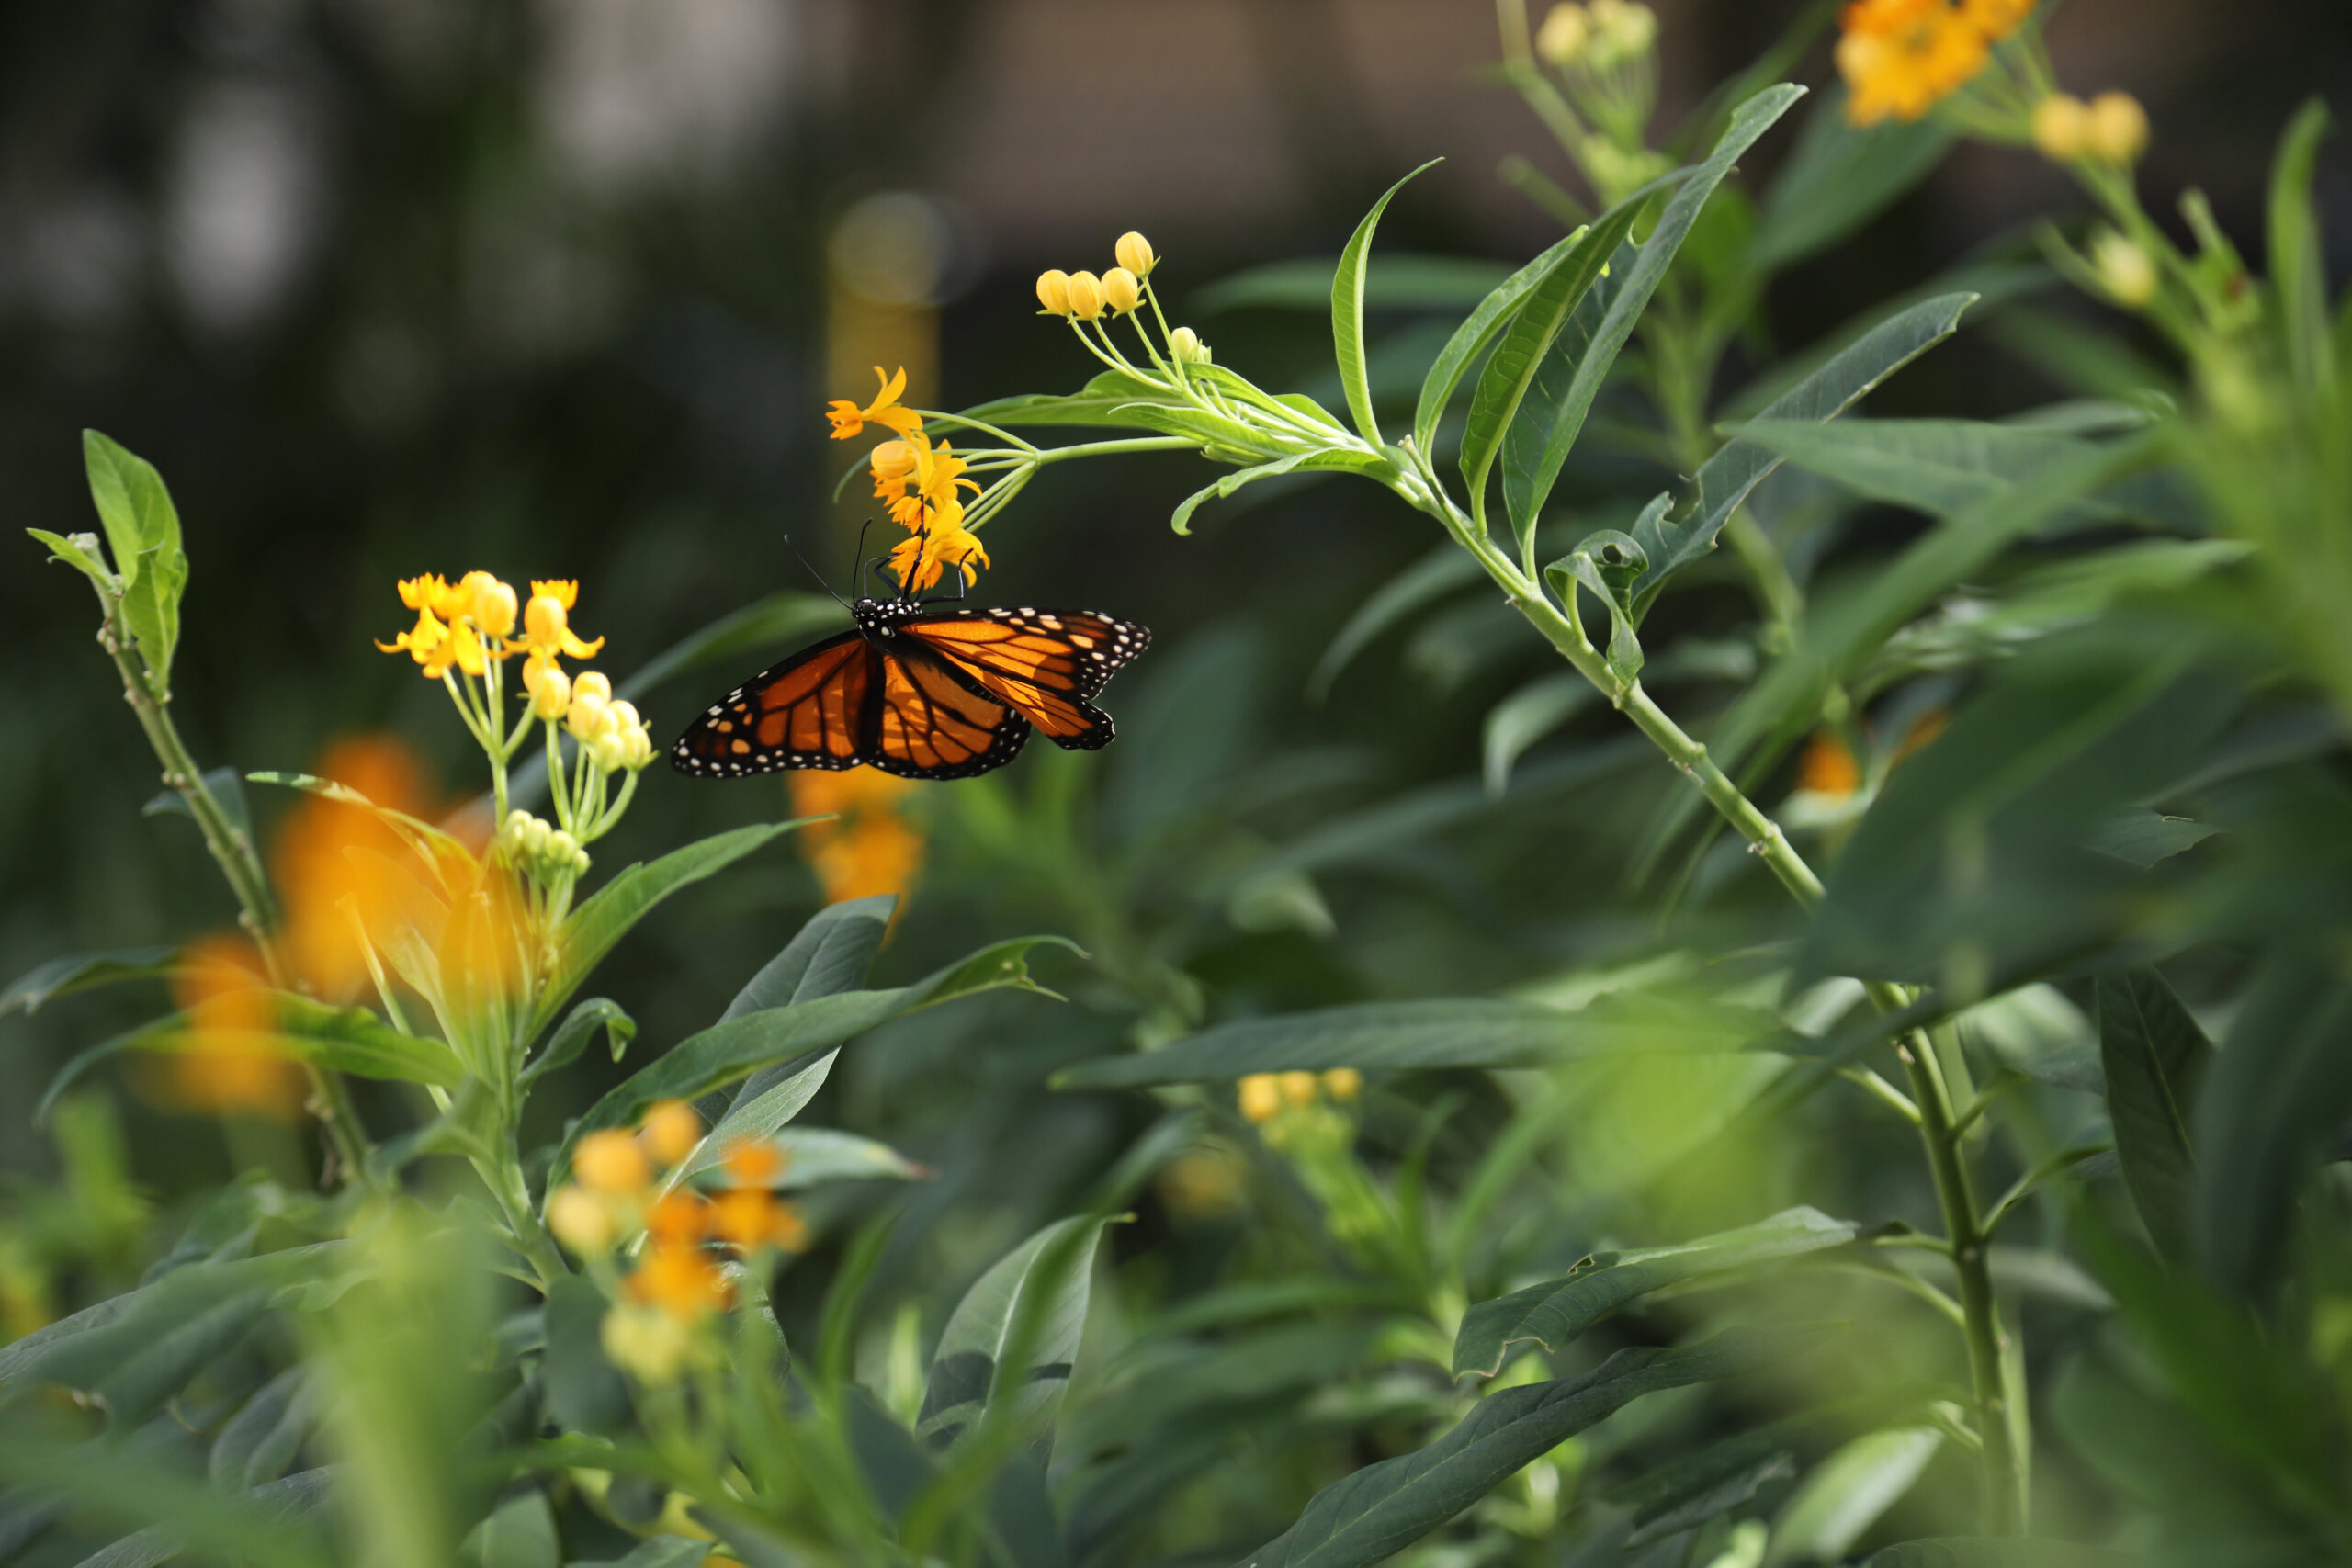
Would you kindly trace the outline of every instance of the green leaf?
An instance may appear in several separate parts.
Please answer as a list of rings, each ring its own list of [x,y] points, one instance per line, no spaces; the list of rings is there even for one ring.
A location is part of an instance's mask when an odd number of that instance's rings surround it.
[[[1599,690],[1582,675],[1574,671],[1540,678],[1520,688],[1488,712],[1483,725],[1484,775],[1488,794],[1498,796],[1506,792],[1513,765],[1527,750],[1573,719],[1599,698]]]
[[[891,1018],[965,996],[1000,988],[1042,991],[1028,976],[1025,960],[1032,949],[1049,943],[1079,951],[1063,938],[1028,937],[995,943],[911,985],[893,989],[849,991],[741,1015],[683,1041],[602,1097],[572,1127],[550,1170],[559,1179],[579,1138],[593,1130],[632,1123],[652,1102],[670,1099],[691,1100],[771,1065],[810,1062]]]
[[[1577,368],[1589,356],[1638,261],[1639,250],[1627,239],[1621,239],[1601,272],[1568,316],[1544,355],[1519,414],[1505,433],[1500,458],[1506,509],[1522,542],[1529,536],[1537,510],[1532,485],[1561,401],[1576,382]]]
[[[773,1184],[775,1190],[800,1190],[837,1181],[880,1179],[921,1179],[933,1173],[884,1143],[842,1131],[812,1127],[784,1127],[769,1140],[783,1158],[783,1169]]]
[[[1871,1554],[1863,1568],[2132,1568],[2144,1562],[2143,1555],[2099,1547],[2046,1540],[1987,1538],[1930,1538],[1893,1545]]]
[[[1611,992],[1576,1010],[1527,1002],[1485,998],[1363,1004],[1222,1024],[1156,1051],[1094,1059],[1060,1071],[1049,1081],[1057,1089],[1136,1088],[1175,1083],[1231,1080],[1260,1072],[1355,1067],[1369,1070],[1530,1067],[1590,1056],[1656,1052],[1729,1052],[1772,1028],[1768,1015],[1686,998]]]
[[[1795,143],[1764,197],[1762,215],[1749,249],[1748,265],[1762,272],[1776,272],[1847,237],[1925,177],[1939,164],[1953,141],[1953,131],[1937,118],[1856,128],[1847,116],[1849,95],[1841,85],[1826,93],[1808,116]]]
[[[1252,466],[1224,476],[1184,500],[1170,515],[1170,526],[1177,535],[1190,535],[1190,520],[1196,510],[1209,501],[1227,498],[1243,487],[1254,481],[1292,472],[1313,457],[1323,456],[1335,449],[1325,449],[1316,452],[1299,452],[1268,462]]]
[[[1897,370],[1954,332],[1960,315],[1978,296],[1957,293],[1939,296],[1886,316],[1771,402],[1758,417],[1781,422],[1826,422],[1843,412]],[[1696,475],[1690,508],[1681,523],[1659,522],[1649,536],[1635,529],[1651,559],[1647,574],[1634,586],[1633,604],[1639,619],[1669,577],[1713,548],[1716,538],[1736,507],[1778,467],[1782,457],[1754,442],[1735,438],[1711,457]]]
[[[1155,402],[1164,407],[1176,406],[1166,389],[1127,371],[1107,370],[1092,378],[1079,393],[1064,395],[1025,395],[994,400],[963,411],[962,417],[999,426],[1076,425],[1150,428],[1135,411]]]
[[[612,1060],[617,1063],[638,1031],[635,1022],[618,1004],[604,998],[592,998],[577,1004],[536,1058],[526,1064],[518,1076],[517,1084],[526,1087],[548,1073],[568,1065],[581,1055],[598,1028],[605,1029]]]
[[[712,1541],[664,1534],[647,1539],[620,1559],[574,1562],[568,1568],[699,1568],[715,1547]]]
[[[1641,246],[1637,259],[1623,278],[1612,276],[1610,302],[1591,342],[1555,396],[1547,390],[1540,398],[1549,421],[1542,445],[1531,462],[1515,462],[1505,476],[1505,497],[1513,498],[1510,513],[1522,541],[1528,537],[1606,377],[1706,202],[1740,156],[1804,94],[1803,87],[1782,83],[1740,104],[1709,158],[1690,171]]]
[[[1414,443],[1426,456],[1432,452],[1438,424],[1468,367],[1506,326],[1511,315],[1535,288],[1581,243],[1587,230],[1581,228],[1556,243],[1495,287],[1454,332],[1432,363],[1424,380],[1416,409],[1413,431]]]
[[[43,1496],[63,1506],[85,1529],[145,1528],[82,1561],[85,1568],[151,1568],[174,1560],[230,1561],[262,1568],[323,1568],[331,1560],[314,1533],[300,1525],[324,1506],[335,1467],[314,1468],[238,1496],[224,1496],[161,1455],[151,1456],[133,1445],[96,1446],[59,1442],[54,1433],[29,1427],[0,1437],[0,1478],[11,1482],[15,1496]]]
[[[535,1490],[508,1501],[473,1528],[460,1543],[458,1556],[463,1568],[560,1568],[561,1555],[553,1511],[545,1494]]]
[[[1580,625],[1582,618],[1575,597],[1579,584],[1602,601],[1610,618],[1611,632],[1604,659],[1619,681],[1630,683],[1639,675],[1645,659],[1635,632],[1631,596],[1634,583],[1648,570],[1648,554],[1636,536],[1645,532],[1653,534],[1670,499],[1662,494],[1652,501],[1636,522],[1634,536],[1615,530],[1598,530],[1581,540],[1570,555],[1546,568],[1545,579],[1555,595]]]
[[[1911,1488],[1942,1444],[1945,1433],[1932,1426],[1873,1432],[1849,1441],[1814,1469],[1788,1502],[1774,1525],[1766,1566],[1842,1561],[1856,1540]]]
[[[1317,661],[1306,687],[1310,701],[1321,704],[1340,673],[1376,637],[1430,603],[1484,578],[1477,559],[1449,543],[1439,547],[1379,588],[1351,615]]]
[[[2333,953],[2296,952],[2283,947],[2260,968],[2231,1025],[2225,1047],[2215,1052],[2193,1111],[2198,1168],[2197,1256],[2206,1274],[2223,1291],[2242,1298],[2266,1302],[2278,1288],[2304,1187],[2352,1114],[2352,1054],[2343,1044],[2352,1027],[2352,986]]]
[[[2214,1053],[2203,1032],[2158,972],[2145,967],[2098,977],[2095,993],[2101,1056],[2117,1153],[2136,1207],[2161,1253],[2175,1262],[2188,1262],[2193,1247],[2195,1162],[2187,1131],[2196,1092]]]
[[[989,1414],[1049,1427],[1068,1387],[1090,1298],[1092,1258],[1105,1219],[1080,1215],[1046,1225],[991,1267],[967,1292],[941,1334],[917,1422],[917,1435],[933,1450],[945,1449]],[[1007,1358],[1024,1352],[1020,1367],[1006,1371]]]
[[[2295,381],[2311,397],[2335,382],[2334,344],[2328,317],[2326,270],[2312,206],[2312,181],[2318,144],[2327,129],[2328,114],[2324,101],[2314,98],[2301,106],[2280,142],[2268,195],[2268,254],[2273,284],[2278,299],[2278,330]]]
[[[1712,1273],[1788,1258],[1851,1242],[1858,1231],[1852,1224],[1832,1220],[1809,1207],[1797,1207],[1753,1225],[1672,1247],[1594,1256],[1566,1276],[1474,1305],[1464,1317],[1453,1350],[1453,1376],[1498,1374],[1513,1346],[1529,1342],[1556,1352],[1628,1301],[1671,1284]]]
[[[1138,402],[1125,405],[1136,424],[1167,434],[1179,436],[1199,444],[1213,461],[1253,464],[1285,456],[1284,446],[1257,428],[1228,417],[1185,405]]]
[[[630,1422],[631,1404],[626,1381],[603,1352],[601,1335],[608,1303],[597,1286],[584,1276],[567,1275],[554,1281],[548,1291],[543,1310],[545,1348],[541,1376],[548,1414],[568,1431],[609,1434],[624,1431]]]
[[[804,818],[782,823],[755,825],[716,835],[673,852],[653,862],[629,865],[575,909],[563,926],[557,957],[526,1038],[543,1030],[611,948],[654,907],[680,888],[707,878],[804,822]]]
[[[1730,434],[1838,483],[1867,500],[1905,506],[1947,518],[1988,497],[2008,492],[2039,470],[2092,449],[2088,442],[2064,430],[1962,420],[1848,420],[1833,423],[1773,417],[1727,426]]]
[[[1370,310],[1419,310],[1458,309],[1473,304],[1495,286],[1504,268],[1493,263],[1468,257],[1391,253],[1378,259],[1362,288],[1363,304]],[[1186,302],[1187,313],[1206,316],[1245,308],[1320,312],[1328,310],[1341,264],[1329,257],[1310,257],[1269,263],[1227,276],[1194,292]]]
[[[1708,743],[1719,764],[1732,770],[1758,738],[1790,723],[1795,716],[1815,714],[1827,686],[1845,678],[1934,597],[1979,570],[2011,541],[2028,535],[2103,484],[2133,471],[2154,456],[2159,446],[2154,436],[2143,433],[2052,465],[2012,491],[1984,498],[1917,541],[1893,561],[1875,568],[1866,587],[1849,598],[1810,614],[1799,645],[1742,696]]]
[[[1645,1394],[1758,1371],[1813,1350],[1839,1330],[1834,1324],[1736,1328],[1696,1346],[1623,1349],[1583,1377],[1501,1390],[1476,1404],[1456,1427],[1421,1450],[1365,1467],[1317,1494],[1291,1529],[1243,1560],[1243,1568],[1368,1568],[1447,1521],[1532,1461]]]
[[[723,1023],[772,1009],[802,1004],[861,987],[896,907],[896,896],[884,894],[830,905],[812,917],[776,956],[739,992],[719,1020]],[[802,1110],[825,1081],[834,1056],[830,1053],[811,1062],[797,1062],[759,1070],[743,1082],[728,1111],[671,1175],[671,1186],[716,1165],[738,1140],[768,1137]]]
[[[317,1391],[305,1369],[296,1368],[279,1374],[257,1391],[220,1429],[208,1457],[208,1474],[216,1487],[228,1492],[246,1491],[282,1478],[316,1426],[319,1416]]]
[[[715,1546],[711,1541],[665,1534],[647,1539],[621,1559],[574,1562],[569,1568],[699,1568]]]
[[[29,1015],[51,999],[98,987],[133,980],[167,978],[172,972],[179,951],[174,947],[157,946],[66,955],[44,963],[23,974],[0,993],[0,1017],[18,1009]]]
[[[97,553],[98,540],[92,535],[62,536],[48,530],[28,527],[26,532],[51,550],[52,558],[75,567],[103,591],[111,592],[116,588],[116,579]]]
[[[219,1263],[200,1262],[177,1269],[151,1284],[99,1303],[18,1338],[0,1350],[0,1401],[13,1401],[35,1386],[50,1382],[88,1392],[100,1392],[119,1377],[133,1380],[139,1391],[152,1391],[161,1380],[161,1362],[141,1362],[141,1357],[228,1303],[241,1302],[258,1292],[266,1296],[300,1280],[322,1276],[346,1253],[349,1244],[339,1240]],[[176,1353],[185,1357],[190,1343],[179,1340]],[[200,1363],[187,1367],[187,1376],[200,1369]]]
[[[2087,842],[2088,848],[2146,871],[2164,860],[2189,850],[2221,830],[2215,826],[2176,816],[2168,816],[2141,806],[2124,809],[2101,824]]]
[[[1396,183],[1372,206],[1344,247],[1329,290],[1334,358],[1357,432],[1374,448],[1384,445],[1374,409],[1364,365],[1363,319],[1369,248],[1379,220],[1389,202],[1410,180],[1440,160],[1429,161]]]
[[[1619,254],[1627,234],[1657,190],[1681,176],[1675,175],[1641,189],[1591,224],[1532,287],[1504,329],[1476,385],[1458,462],[1474,500],[1483,497],[1487,478],[1510,429],[1545,367],[1549,350],[1583,299]]]
[[[164,483],[154,468],[96,430],[84,430],[84,449],[90,488],[121,583],[123,617],[153,677],[160,684],[167,680],[178,634],[180,605],[188,573],[179,521]]]

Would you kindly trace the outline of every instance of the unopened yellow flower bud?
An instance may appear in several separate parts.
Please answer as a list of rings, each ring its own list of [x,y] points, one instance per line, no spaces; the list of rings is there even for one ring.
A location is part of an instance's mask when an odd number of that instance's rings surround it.
[[[2068,94],[2053,94],[2035,105],[2030,124],[2034,144],[2043,156],[2054,162],[2066,163],[2083,157],[2090,139],[2090,116],[2087,105]]]
[[[1148,240],[1139,232],[1131,231],[1120,237],[1114,247],[1118,265],[1139,276],[1148,276],[1155,265],[1158,258]]]
[[[624,699],[615,699],[609,705],[609,710],[617,728],[624,729],[641,727],[643,722],[638,711],[631,703]]]
[[[611,720],[609,703],[588,688],[588,676],[584,674],[572,683],[572,690],[564,722],[571,733],[584,743],[591,743]]]
[[[1282,1108],[1282,1090],[1277,1076],[1271,1074],[1255,1074],[1244,1077],[1238,1084],[1238,1105],[1241,1114],[1251,1122],[1262,1123],[1272,1119]]]
[[[657,1103],[639,1124],[639,1138],[657,1163],[665,1168],[674,1166],[687,1157],[703,1138],[704,1122],[690,1104],[681,1100],[667,1100]]]
[[[913,474],[917,465],[913,450],[904,439],[892,439],[877,445],[869,455],[870,469],[878,480],[892,483],[901,483]]]
[[[513,630],[516,619],[517,601],[514,589],[484,571],[467,572],[458,586],[463,598],[464,611],[479,631],[495,636],[505,636]]]
[[[533,714],[545,720],[558,720],[563,716],[571,699],[572,684],[570,677],[559,668],[550,665],[535,667],[526,666],[525,678],[529,693]]]
[[[595,1192],[628,1197],[641,1191],[651,1182],[652,1169],[645,1152],[633,1134],[624,1129],[611,1128],[594,1132],[582,1138],[573,1155],[572,1170],[580,1184]]]
[[[624,765],[632,773],[639,772],[650,764],[654,755],[653,744],[650,733],[643,725],[639,725],[624,732],[625,755]]]
[[[574,696],[591,696],[608,704],[613,700],[613,693],[608,678],[601,672],[594,671],[583,671],[573,681]]]
[[[1322,1075],[1323,1087],[1335,1101],[1346,1102],[1354,1100],[1361,1092],[1363,1079],[1360,1070],[1351,1067],[1343,1067],[1328,1071]]]
[[[1655,12],[1638,0],[1589,0],[1588,9],[1593,32],[1593,64],[1601,70],[1648,53],[1656,42],[1657,22]]]
[[[568,611],[561,600],[550,594],[539,593],[533,595],[524,606],[523,618],[527,639],[535,643],[546,646],[559,646],[568,626]]]
[[[1102,291],[1107,303],[1115,311],[1123,314],[1136,310],[1141,301],[1139,280],[1134,273],[1122,265],[1110,270],[1102,279]]]
[[[1581,5],[1570,4],[1555,5],[1540,27],[1535,41],[1535,49],[1540,58],[1555,68],[1564,68],[1575,62],[1584,51],[1590,35],[1590,22]]]
[[[2107,231],[2093,241],[2092,259],[2100,281],[2118,303],[2133,310],[2146,306],[2155,296],[2159,280],[2154,264],[2142,247],[2120,232]]]
[[[550,829],[542,852],[543,857],[554,867],[584,870],[586,863],[584,852],[571,834],[564,829]]]
[[[1035,293],[1045,312],[1066,317],[1071,313],[1070,276],[1060,269],[1050,269],[1041,274],[1036,280]]]
[[[1104,295],[1101,280],[1092,272],[1081,270],[1069,277],[1068,287],[1070,312],[1081,320],[1093,321],[1099,317],[1104,306]]]
[[[628,746],[622,731],[613,723],[608,710],[605,721],[593,739],[585,742],[587,753],[592,763],[598,771],[608,773],[621,771],[627,766]]]
[[[2098,95],[2088,104],[2086,149],[2090,154],[2111,164],[2130,164],[2145,150],[2151,130],[2144,108],[2129,94],[2112,91]]]
[[[544,858],[548,852],[555,829],[546,821],[532,817],[524,825],[519,835],[520,843],[526,853],[536,858]]]
[[[567,1183],[550,1197],[546,1210],[548,1228],[565,1247],[582,1258],[603,1255],[617,1237],[618,1225],[609,1204],[580,1185]]]
[[[1197,333],[1189,326],[1179,326],[1170,333],[1170,356],[1179,363],[1190,363],[1197,360],[1203,346]]]
[[[1312,1104],[1316,1097],[1317,1080],[1314,1073],[1295,1069],[1279,1075],[1279,1087],[1285,1100],[1292,1105],[1302,1107]]]

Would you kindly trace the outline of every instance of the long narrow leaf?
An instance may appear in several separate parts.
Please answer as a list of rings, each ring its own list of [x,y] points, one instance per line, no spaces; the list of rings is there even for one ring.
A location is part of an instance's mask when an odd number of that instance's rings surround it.
[[[1432,448],[1439,421],[1471,364],[1506,326],[1511,315],[1528,296],[1581,243],[1586,230],[1581,229],[1555,243],[1494,288],[1453,333],[1430,367],[1419,397],[1413,428],[1414,442],[1426,455]]]
[[[1406,184],[1440,160],[1430,160],[1400,179],[1379,198],[1363,219],[1342,252],[1329,294],[1335,362],[1357,432],[1375,448],[1383,445],[1366,375],[1363,333],[1364,294],[1371,241],[1385,208]]]

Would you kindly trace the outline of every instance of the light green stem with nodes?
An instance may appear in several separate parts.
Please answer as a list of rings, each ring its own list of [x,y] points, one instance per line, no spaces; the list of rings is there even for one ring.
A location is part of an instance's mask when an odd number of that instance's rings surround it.
[[[255,942],[271,985],[285,989],[292,978],[276,938],[277,913],[268,882],[249,833],[231,819],[207,784],[169,715],[170,692],[143,668],[121,617],[121,592],[93,581],[103,609],[97,639],[117,668],[128,701],[164,770],[162,782],[182,797],[240,907],[239,922]],[[305,1062],[301,1066],[311,1092],[312,1110],[320,1116],[343,1179],[364,1185],[373,1184],[367,1158],[372,1147],[339,1072]]]

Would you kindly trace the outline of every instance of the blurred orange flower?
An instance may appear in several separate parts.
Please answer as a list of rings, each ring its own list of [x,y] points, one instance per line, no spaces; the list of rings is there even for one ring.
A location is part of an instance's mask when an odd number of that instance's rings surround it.
[[[278,830],[271,853],[273,878],[284,900],[284,952],[297,974],[322,997],[342,998],[368,978],[368,968],[352,921],[352,908],[372,924],[417,879],[414,852],[367,808],[315,795],[300,796]],[[321,759],[314,771],[388,809],[429,818],[420,769],[409,750],[391,739],[366,737],[337,742]]]
[[[1973,78],[1987,62],[1991,43],[2013,29],[2030,5],[1973,3],[1957,6],[1949,0],[1851,0],[1841,15],[1836,62],[1850,90],[1849,118],[1857,125],[1871,125],[1889,118],[1914,121]]]
[[[786,775],[795,816],[836,815],[837,820],[813,823],[802,829],[801,845],[831,903],[881,893],[904,893],[913,883],[924,862],[924,836],[903,817],[900,809],[915,783],[876,770],[864,767],[843,772],[801,770]]]
[[[725,1310],[732,1301],[731,1286],[714,1260],[697,1247],[656,1246],[626,1282],[632,1299],[662,1308],[674,1317],[692,1321],[709,1313]]]
[[[1860,766],[1850,748],[1837,735],[1825,729],[1813,735],[1800,761],[1796,787],[1801,791],[1838,798],[1849,797],[1860,789],[1862,780]]]
[[[248,1112],[290,1122],[301,1111],[306,1085],[299,1066],[276,1043],[277,1009],[253,945],[242,937],[214,934],[193,945],[174,979],[175,1001],[190,1018],[187,1044],[170,1058],[168,1082],[171,1098],[187,1109],[218,1112]]]

